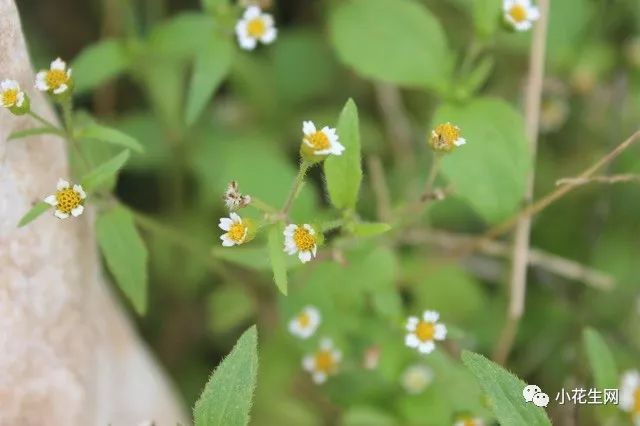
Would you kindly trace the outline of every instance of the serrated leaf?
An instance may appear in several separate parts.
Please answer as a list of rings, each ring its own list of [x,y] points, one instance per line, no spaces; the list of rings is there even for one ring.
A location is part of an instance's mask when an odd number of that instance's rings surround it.
[[[143,147],[136,139],[115,129],[95,123],[91,123],[82,129],[78,134],[78,138],[85,139],[96,140],[128,148],[139,153],[143,153]]]
[[[256,327],[252,325],[240,338],[230,353],[220,364],[212,374],[194,408],[194,420],[195,426],[243,426],[248,424],[253,395],[256,384],[258,363],[257,342],[257,334]]]
[[[7,142],[8,141],[16,140],[32,136],[37,136],[47,134],[51,134],[59,136],[64,137],[64,132],[58,129],[50,127],[37,127],[39,128],[34,128],[12,132],[7,138]]]
[[[525,189],[525,181],[531,162],[526,140],[523,118],[513,107],[500,99],[490,98],[477,98],[465,104],[450,104],[442,106],[435,112],[432,126],[449,121],[459,127],[467,143],[444,157],[442,161],[442,173],[453,185],[456,194],[468,202],[474,210],[488,222],[498,221],[514,213],[520,205]]]
[[[42,201],[35,204],[20,220],[17,227],[22,227],[28,224],[37,218],[46,211],[52,207],[48,204]]]
[[[391,225],[386,223],[376,222],[361,222],[353,224],[350,230],[355,236],[363,237],[367,237],[379,235],[387,232],[392,229]]]
[[[280,225],[273,225],[269,231],[268,238],[268,244],[269,256],[272,268],[274,281],[279,290],[285,295],[287,295],[288,280],[287,276],[286,255],[284,251],[283,230]]]
[[[324,162],[324,169],[327,187],[332,204],[339,209],[355,209],[358,197],[362,176],[360,132],[357,107],[353,100],[349,98],[339,117],[337,131],[340,142],[345,148],[341,156],[330,155]]]
[[[100,215],[96,222],[96,234],[100,248],[110,271],[114,277],[119,287],[131,302],[138,313],[143,315],[146,311],[147,299],[147,263],[148,255],[146,247],[135,226],[133,215],[123,207],[118,206]]]
[[[421,3],[407,0],[355,0],[346,2],[340,2],[330,15],[330,26],[332,41],[340,59],[346,64],[365,77],[389,82],[404,86],[435,87],[443,87],[449,78],[452,62],[444,33],[438,21]]]
[[[188,92],[186,108],[186,119],[187,125],[192,125],[197,119],[229,71],[233,53],[233,47],[230,39],[223,34],[213,33],[210,38],[206,46],[197,52]]]
[[[472,372],[487,395],[490,407],[496,416],[500,424],[512,426],[550,426],[551,422],[543,409],[525,401],[522,393],[526,383],[500,366],[481,355],[464,350],[462,354],[462,360],[465,366]]]
[[[590,328],[586,328],[583,333],[583,341],[587,356],[594,378],[595,385],[600,389],[607,389],[616,388],[618,384],[618,373],[615,361],[613,355],[601,335],[596,331]]]
[[[96,43],[89,46],[82,50],[74,60],[71,66],[73,70],[74,90],[79,93],[92,89],[100,85],[124,72],[130,66],[130,59],[124,42],[120,40],[108,39]]]
[[[119,170],[122,168],[129,158],[130,154],[130,150],[125,150],[111,159],[103,163],[82,178],[81,183],[85,191],[93,191],[108,181],[113,181]]]

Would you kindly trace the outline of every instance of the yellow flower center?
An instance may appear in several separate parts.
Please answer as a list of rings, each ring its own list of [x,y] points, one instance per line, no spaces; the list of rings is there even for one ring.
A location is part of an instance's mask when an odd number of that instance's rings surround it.
[[[431,141],[431,145],[434,149],[444,151],[451,151],[455,147],[455,143],[460,137],[460,129],[456,126],[449,123],[445,123],[437,126],[434,130],[432,134]]]
[[[526,8],[522,5],[518,4],[512,6],[508,13],[509,13],[510,17],[517,23],[519,23],[524,22],[527,18],[527,12]]]
[[[435,333],[435,324],[428,322],[424,321],[420,321],[416,327],[415,334],[421,342],[432,341]]]
[[[325,133],[321,131],[318,131],[313,134],[305,137],[309,144],[311,144],[314,150],[324,150],[330,148],[330,143],[329,139]]]
[[[298,227],[294,232],[293,237],[294,242],[299,251],[308,251],[312,250],[316,243],[316,239],[306,228],[302,227]]]
[[[47,72],[45,79],[47,84],[50,88],[55,89],[59,88],[62,84],[66,84],[68,80],[67,74],[65,71],[56,69],[57,70],[51,70]]]
[[[2,94],[2,98],[3,104],[9,107],[15,105],[17,101],[18,96],[18,92],[19,93],[17,89],[7,89],[9,90],[5,90]]]
[[[260,38],[264,36],[267,30],[266,25],[264,21],[260,16],[251,20],[247,24],[247,34],[253,38]]]
[[[463,419],[463,425],[466,426],[476,426],[476,423],[474,419],[470,418],[467,418]]]
[[[68,214],[82,203],[82,200],[79,194],[71,188],[67,188],[56,192],[57,209],[64,213]]]
[[[302,328],[305,328],[309,326],[311,321],[310,315],[306,312],[302,312],[304,313],[299,314],[297,318],[297,320],[299,324]]]
[[[639,413],[640,415],[640,388],[639,388],[635,390],[634,397],[634,403],[633,412],[638,415]]]
[[[315,367],[317,371],[326,373],[327,374],[332,372],[335,368],[335,362],[333,356],[331,352],[326,350],[319,350],[315,355]]]
[[[228,235],[230,239],[237,243],[242,243],[246,233],[246,227],[244,224],[240,223],[234,223],[230,228],[228,232]]]

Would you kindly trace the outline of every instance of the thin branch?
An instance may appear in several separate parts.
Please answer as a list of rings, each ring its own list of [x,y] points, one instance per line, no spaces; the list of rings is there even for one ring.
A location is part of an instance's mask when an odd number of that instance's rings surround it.
[[[391,204],[391,200],[388,186],[382,163],[380,159],[377,155],[371,155],[367,157],[367,162],[370,179],[370,183],[376,199],[376,207],[378,219],[383,222],[387,222],[391,220],[392,216]]]
[[[610,290],[616,285],[616,281],[611,275],[569,259],[535,248],[529,248],[527,263],[530,267],[538,267],[566,279],[578,281],[590,287],[601,290]],[[405,242],[416,244],[426,243],[436,245],[448,251],[454,251],[459,247],[475,240],[472,235],[459,234],[438,230],[415,230],[405,236]],[[489,240],[482,243],[478,250],[481,253],[489,256],[508,259],[510,255],[510,246],[504,242]]]
[[[512,267],[509,281],[510,289],[510,296],[507,317],[507,322],[499,339],[494,355],[494,359],[501,364],[505,362],[510,352],[520,319],[524,312],[526,289],[526,281],[527,263],[530,240],[531,220],[530,216],[518,218],[514,235]],[[534,164],[536,160],[540,110],[543,86],[545,59],[545,51],[549,13],[549,0],[539,0],[540,18],[534,29],[533,40],[530,55],[530,68],[527,86],[525,110],[525,122],[527,138],[529,142],[530,153]],[[535,167],[532,168],[527,178],[527,185],[524,198],[525,204],[530,204],[533,198],[535,175]]]
[[[398,88],[392,85],[381,83],[375,83],[375,91],[377,102],[382,112],[382,115],[391,145],[395,161],[398,166],[402,167],[410,173],[416,169],[416,162],[413,154],[412,137],[413,133],[406,109],[404,107],[401,94]]]
[[[556,186],[559,186],[569,184],[577,186],[582,185],[593,183],[613,184],[620,183],[636,182],[640,182],[640,175],[634,174],[619,174],[621,175],[599,176],[595,176],[588,178],[574,177],[562,178],[556,181]]]

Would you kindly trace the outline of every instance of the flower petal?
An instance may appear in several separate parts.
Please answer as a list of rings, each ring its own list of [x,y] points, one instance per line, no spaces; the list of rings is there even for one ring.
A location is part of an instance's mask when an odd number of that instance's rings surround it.
[[[63,189],[68,189],[70,186],[69,182],[63,179],[59,179],[56,187],[58,191],[65,190]]]
[[[84,206],[82,205],[78,205],[78,206],[73,209],[72,208],[71,214],[75,217],[77,217],[81,215],[82,214],[84,210]]]
[[[56,210],[54,213],[55,216],[61,219],[65,219],[69,217],[69,214],[61,211],[60,210]]]
[[[52,206],[56,206],[57,204],[57,200],[55,195],[50,195],[43,199],[44,202]]]

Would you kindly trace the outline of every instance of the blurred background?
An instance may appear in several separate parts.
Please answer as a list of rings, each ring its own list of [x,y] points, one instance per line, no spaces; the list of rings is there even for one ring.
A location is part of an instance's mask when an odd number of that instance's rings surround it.
[[[238,180],[241,190],[280,207],[295,176],[302,119],[334,126],[348,96],[357,102],[360,114],[365,175],[358,211],[363,218],[375,220],[382,216],[370,180],[372,169],[383,169],[394,206],[407,200],[427,173],[429,156],[425,141],[442,96],[433,92],[392,86],[368,80],[341,63],[331,42],[327,25],[329,10],[342,2],[314,0],[262,1],[262,6],[274,15],[279,32],[277,42],[252,52],[236,51],[229,74],[196,126],[186,127],[182,121],[186,83],[191,67],[197,34],[187,31],[204,13],[198,0],[21,0],[18,5],[35,67],[44,69],[55,56],[71,61],[86,48],[104,39],[120,39],[130,55],[130,64],[96,63],[94,72],[108,75],[77,89],[76,106],[139,138],[147,153],[134,156],[116,184],[119,199],[163,225],[143,228],[150,255],[149,310],[144,318],[131,313],[141,333],[169,373],[188,407],[193,405],[213,369],[249,324],[258,324],[260,362],[257,394],[252,415],[254,425],[376,424],[445,425],[467,412],[492,421],[477,385],[454,356],[461,347],[491,355],[504,321],[507,299],[506,281],[509,265],[507,260],[478,253],[456,264],[438,243],[392,245],[388,240],[371,238],[328,255],[304,269],[292,263],[289,297],[280,296],[274,285],[261,239],[239,252],[220,249],[218,219],[226,214],[221,198],[229,180]],[[534,266],[529,271],[526,311],[507,367],[526,381],[540,385],[553,399],[562,388],[589,387],[592,381],[581,340],[582,330],[589,325],[603,334],[621,371],[640,367],[639,189],[637,182],[586,185],[544,211],[533,221],[532,246],[612,275],[615,285],[605,289]],[[554,0],[551,7],[547,62],[536,167],[536,195],[552,191],[558,178],[576,175],[638,129],[640,114],[640,3],[636,0]],[[473,92],[499,97],[521,111],[531,33],[514,33],[499,27],[474,59],[492,62]],[[319,333],[333,338],[344,354],[343,370],[322,387],[315,386],[300,366],[302,356],[315,348],[318,340],[300,341],[287,333],[287,321],[308,304],[319,307],[324,320]],[[474,41],[474,0],[420,1],[438,20],[459,63]],[[450,329],[451,343],[427,358],[403,346],[402,319],[425,309],[438,309]],[[431,209],[423,224],[450,233],[478,233],[487,228],[486,222],[455,194]],[[552,405],[549,410],[554,423],[572,425],[631,424],[627,415],[590,406]],[[320,170],[315,168],[294,209],[293,216],[298,222],[332,217]],[[416,394],[408,393],[402,375],[411,365],[426,365],[434,374],[433,382]],[[602,174],[640,173],[637,148],[622,156]],[[91,156],[108,158],[110,152],[95,152]],[[223,15],[233,23],[237,14]]]

